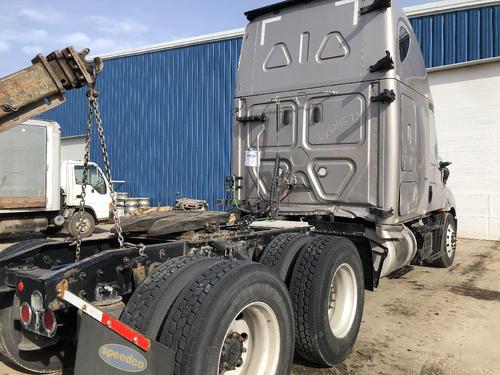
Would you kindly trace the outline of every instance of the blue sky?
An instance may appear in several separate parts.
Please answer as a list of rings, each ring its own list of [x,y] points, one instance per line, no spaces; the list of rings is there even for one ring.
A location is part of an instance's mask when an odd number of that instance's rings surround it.
[[[247,23],[242,12],[276,2],[272,0],[188,0],[179,1],[159,0],[88,0],[84,1],[60,0],[41,1],[37,0],[0,0],[0,77],[30,65],[31,59],[38,53],[46,53],[72,45],[80,49],[90,47],[93,55],[170,41],[178,39],[242,27]],[[400,5],[405,6],[428,2],[430,0],[402,0]]]

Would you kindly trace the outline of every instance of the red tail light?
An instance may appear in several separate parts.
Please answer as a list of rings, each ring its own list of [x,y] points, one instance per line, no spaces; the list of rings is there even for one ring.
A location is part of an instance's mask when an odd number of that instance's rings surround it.
[[[45,310],[42,316],[42,321],[43,327],[47,334],[51,335],[55,332],[57,327],[57,323],[55,315],[53,311],[49,310]]]
[[[32,312],[31,308],[28,303],[24,302],[20,307],[20,318],[23,325],[27,326],[31,322],[32,316]]]

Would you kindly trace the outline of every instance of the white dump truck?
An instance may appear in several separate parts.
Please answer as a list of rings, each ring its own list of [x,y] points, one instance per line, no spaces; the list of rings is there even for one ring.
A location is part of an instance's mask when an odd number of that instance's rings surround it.
[[[61,132],[59,124],[51,121],[29,120],[0,134],[0,235],[42,231],[55,232],[66,226],[70,234],[75,235],[80,227],[81,237],[88,237],[93,233],[96,222],[109,219],[111,199],[109,195],[109,183],[99,167],[94,163],[90,163],[88,173],[89,183],[86,189],[85,211],[82,223],[79,227],[74,214],[80,204],[83,164],[82,160],[61,160]]]

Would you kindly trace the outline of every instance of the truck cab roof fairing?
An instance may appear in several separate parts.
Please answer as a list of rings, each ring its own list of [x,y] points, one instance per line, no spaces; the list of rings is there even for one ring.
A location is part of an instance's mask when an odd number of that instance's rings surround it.
[[[245,12],[245,15],[250,22],[256,19],[257,17],[271,13],[278,14],[280,10],[297,5],[302,4],[308,4],[312,2],[322,1],[320,0],[287,0],[249,11]],[[360,14],[368,13],[372,11],[384,9],[391,6],[391,0],[375,0],[367,6],[366,5],[360,9]]]
[[[273,12],[278,12],[283,9],[296,5],[301,4],[306,4],[319,0],[288,0],[284,1],[259,8],[249,11],[245,12],[245,15],[249,21],[254,21],[257,17]]]

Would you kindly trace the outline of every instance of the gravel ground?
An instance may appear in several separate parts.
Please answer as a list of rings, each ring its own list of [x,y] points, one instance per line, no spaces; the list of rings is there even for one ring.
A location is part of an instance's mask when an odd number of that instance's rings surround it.
[[[356,346],[344,364],[332,369],[311,368],[296,359],[292,375],[369,374],[405,374],[438,375],[500,374],[500,280],[500,243],[494,242],[461,239],[458,243],[458,250],[454,265],[448,269],[410,267],[390,279],[383,279],[376,292],[367,292],[363,322]],[[11,369],[6,365],[0,362],[0,374],[22,374]],[[0,250],[6,247],[6,243],[0,243]]]

